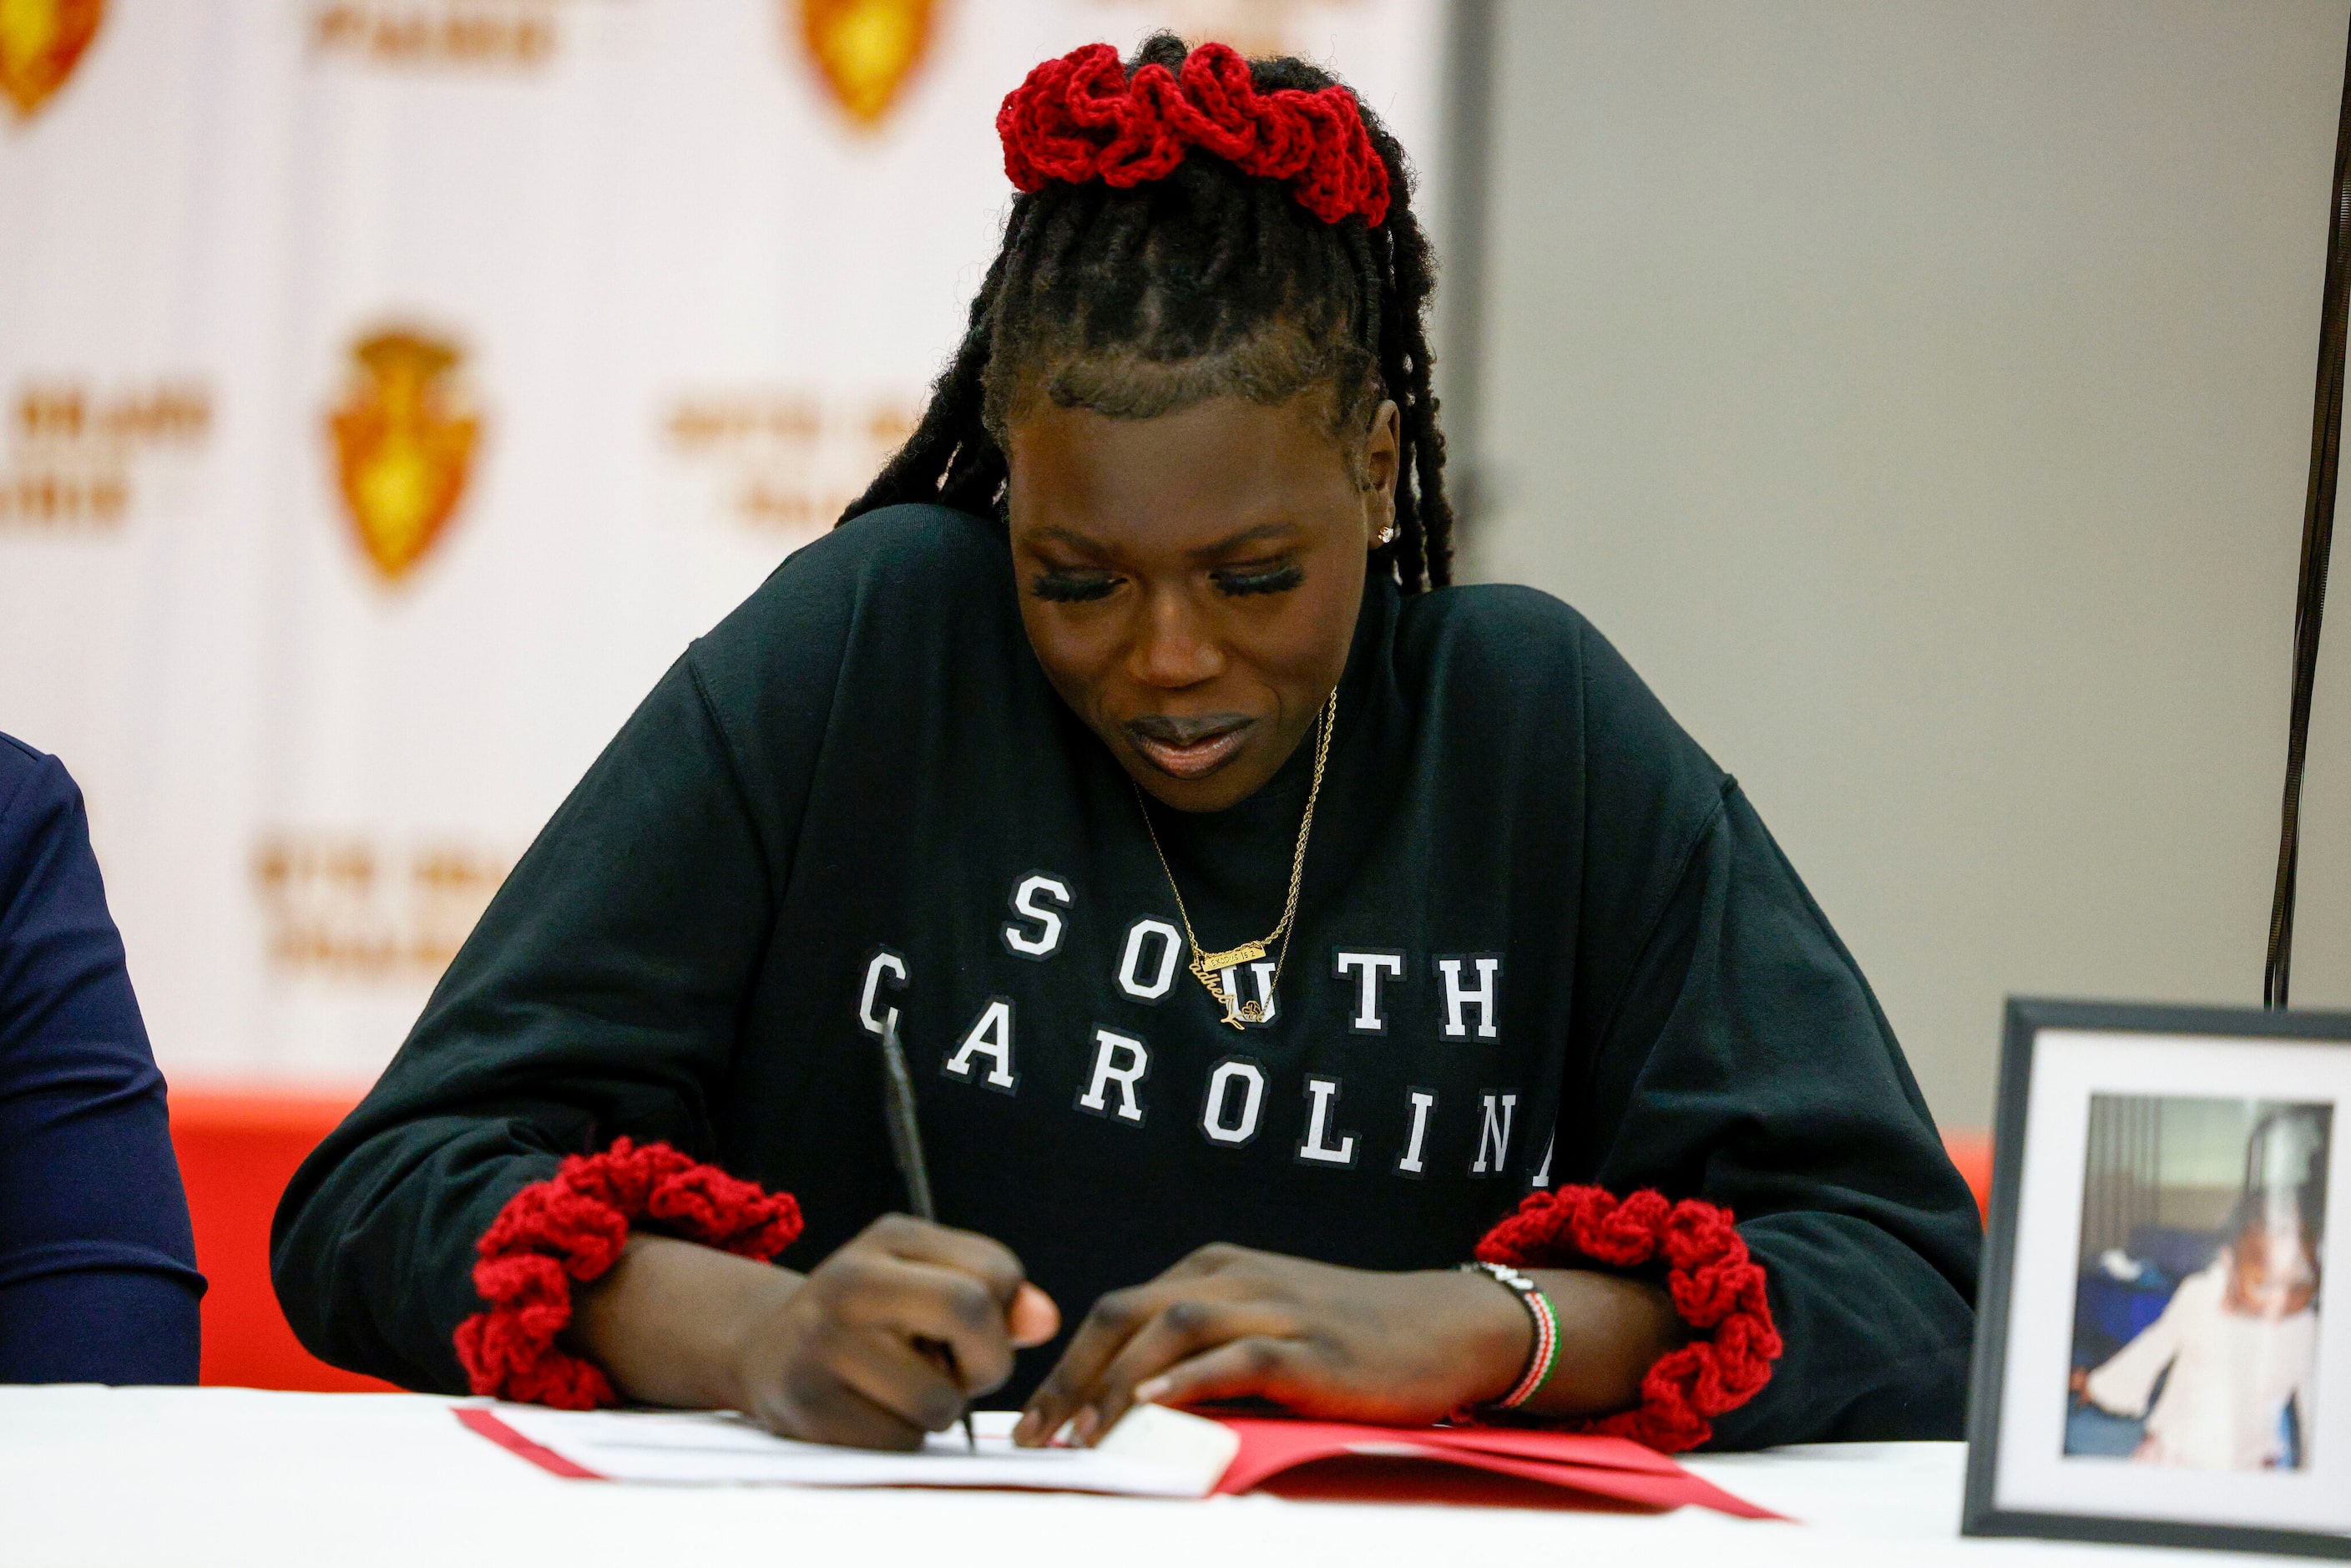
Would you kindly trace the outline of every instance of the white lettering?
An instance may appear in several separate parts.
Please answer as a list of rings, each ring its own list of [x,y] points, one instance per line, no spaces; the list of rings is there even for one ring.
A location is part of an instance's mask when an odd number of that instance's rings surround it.
[[[1406,1149],[1395,1168],[1398,1174],[1418,1176],[1424,1173],[1423,1154],[1424,1140],[1430,1112],[1437,1101],[1434,1093],[1419,1090],[1411,1090],[1408,1097],[1413,1111]]]
[[[1009,1092],[1015,1091],[1016,1078],[1013,1069],[1013,1004],[1009,998],[999,997],[991,998],[964,1037],[953,1056],[942,1065],[943,1073],[968,1081],[972,1078],[975,1056],[986,1056],[991,1063],[984,1080],[987,1086]]]
[[[1482,1121],[1477,1157],[1471,1168],[1471,1175],[1499,1174],[1506,1166],[1516,1093],[1482,1093]]]
[[[1339,950],[1335,957],[1334,975],[1343,980],[1353,971],[1357,982],[1356,1011],[1349,1025],[1352,1032],[1386,1033],[1386,1023],[1381,1004],[1383,982],[1402,977],[1405,965],[1403,954],[1394,952]]]
[[[1341,1086],[1338,1080],[1311,1077],[1306,1080],[1306,1089],[1311,1100],[1309,1125],[1306,1135],[1295,1153],[1300,1161],[1352,1167],[1355,1162],[1357,1141],[1353,1134],[1342,1134],[1335,1147],[1328,1142],[1332,1107],[1338,1098]]]
[[[1113,1082],[1119,1086],[1120,1103],[1115,1114],[1119,1118],[1139,1125],[1145,1115],[1135,1089],[1148,1074],[1149,1054],[1143,1041],[1097,1026],[1095,1032],[1096,1051],[1090,1087],[1078,1097],[1077,1107],[1098,1115],[1109,1115],[1105,1089]]]
[[[885,1014],[876,1014],[875,1008],[884,974],[892,977],[887,983],[893,991],[905,989],[909,972],[903,957],[888,949],[878,949],[869,961],[864,978],[857,1014],[862,1027],[879,1039],[895,1023],[899,1011],[893,1007]]]
[[[1202,1113],[1202,1131],[1212,1142],[1235,1146],[1246,1145],[1257,1134],[1266,1080],[1259,1066],[1244,1059],[1230,1058],[1218,1064],[1210,1076]],[[1237,1081],[1244,1085],[1238,1118],[1228,1120],[1226,1115],[1231,1095],[1229,1090]]]
[[[1176,968],[1180,939],[1179,933],[1165,921],[1146,916],[1135,922],[1127,934],[1117,979],[1121,989],[1135,999],[1155,1003],[1165,997],[1172,987]],[[1155,975],[1146,981],[1143,977],[1145,946],[1155,936],[1158,941]]]
[[[1530,1185],[1536,1188],[1547,1187],[1550,1184],[1550,1169],[1555,1147],[1555,1129],[1552,1139],[1548,1141],[1538,1170]]]
[[[1019,883],[1010,901],[1015,914],[1038,925],[1034,931],[1008,922],[1000,932],[1006,947],[1016,955],[1040,960],[1051,956],[1060,947],[1065,929],[1064,916],[1050,904],[1059,904],[1061,911],[1070,908],[1075,900],[1065,882],[1042,874],[1030,874]],[[1050,902],[1040,905],[1040,898]]]
[[[1468,1032],[1464,1018],[1465,1007],[1474,1005],[1479,1012],[1478,1037],[1485,1040],[1497,1038],[1499,957],[1473,957],[1479,978],[1476,989],[1464,989],[1461,973],[1462,958],[1437,958],[1437,966],[1444,983],[1447,1020],[1443,1032],[1449,1038],[1461,1038]]]

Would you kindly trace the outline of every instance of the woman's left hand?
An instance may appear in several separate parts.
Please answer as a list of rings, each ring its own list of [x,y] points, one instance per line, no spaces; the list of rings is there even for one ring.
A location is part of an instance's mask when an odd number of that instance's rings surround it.
[[[1455,1270],[1394,1273],[1351,1269],[1217,1243],[1199,1249],[1149,1283],[1108,1293],[1096,1302],[1051,1373],[1030,1398],[1014,1434],[1017,1443],[1040,1447],[1071,1423],[1071,1438],[1087,1446],[1110,1430],[1134,1403],[1184,1404],[1249,1396],[1268,1398],[1299,1413],[1387,1424],[1424,1424],[1507,1393],[1529,1357],[1533,1326],[1523,1305],[1491,1279]]]

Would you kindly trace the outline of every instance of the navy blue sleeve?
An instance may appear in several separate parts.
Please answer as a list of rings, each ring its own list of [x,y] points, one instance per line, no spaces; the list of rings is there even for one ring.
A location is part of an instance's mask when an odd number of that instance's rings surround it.
[[[128,973],[123,944],[108,911],[79,791],[59,762],[0,734],[0,1382],[194,1383],[198,1373],[200,1295],[188,1209],[170,1137],[163,1081],[155,1065]]]

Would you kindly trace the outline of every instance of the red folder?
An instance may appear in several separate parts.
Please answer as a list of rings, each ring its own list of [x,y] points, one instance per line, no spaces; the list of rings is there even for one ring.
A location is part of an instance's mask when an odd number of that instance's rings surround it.
[[[1562,1432],[1483,1427],[1404,1428],[1288,1418],[1217,1417],[1241,1436],[1242,1445],[1216,1490],[1235,1494],[1261,1486],[1293,1496],[1478,1501],[1534,1500],[1524,1490],[1478,1484],[1485,1477],[1505,1477],[1584,1495],[1558,1500],[1572,1507],[1595,1498],[1647,1511],[1695,1505],[1747,1519],[1782,1518],[1706,1481],[1670,1458],[1627,1439]]]
[[[1782,1518],[1694,1475],[1671,1458],[1624,1438],[1529,1429],[1481,1427],[1406,1428],[1291,1418],[1218,1416],[1241,1443],[1214,1490],[1227,1494],[1262,1489],[1297,1499],[1454,1503],[1656,1511],[1693,1505],[1750,1520]],[[523,1435],[486,1407],[460,1406],[453,1412],[461,1425],[554,1475],[602,1481],[607,1477]]]

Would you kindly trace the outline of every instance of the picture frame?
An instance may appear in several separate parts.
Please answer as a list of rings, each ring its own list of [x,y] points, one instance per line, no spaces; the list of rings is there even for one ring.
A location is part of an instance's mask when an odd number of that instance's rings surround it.
[[[2351,1560],[2351,1307],[2327,1310],[2328,1210],[2351,1226],[2351,1157],[2335,1158],[2335,1133],[2351,1126],[2351,1014],[2011,998],[2006,1007],[1990,1212],[1974,1350],[1962,1533],[2265,1552]]]

